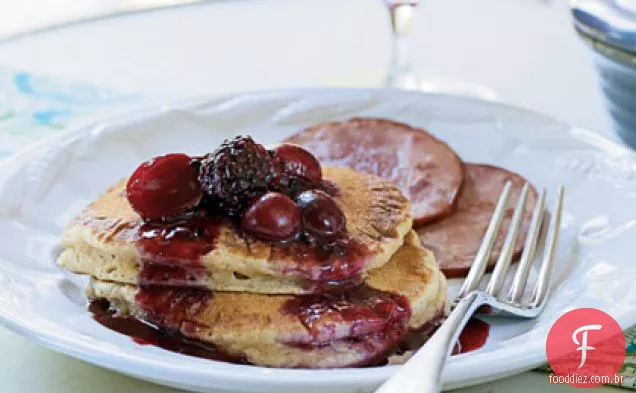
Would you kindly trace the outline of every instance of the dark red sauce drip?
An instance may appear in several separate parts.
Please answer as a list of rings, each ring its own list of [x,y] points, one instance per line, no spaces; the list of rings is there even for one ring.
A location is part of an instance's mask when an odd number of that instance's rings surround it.
[[[291,256],[290,260],[294,261],[294,265],[289,267],[285,272],[290,275],[299,276],[312,282],[316,282],[328,288],[328,282],[335,283],[352,280],[362,281],[360,277],[362,270],[372,255],[366,246],[353,238],[347,237],[326,245],[312,245],[299,241],[273,247],[272,257],[283,260],[287,257]]]
[[[414,351],[420,348],[436,331],[444,320],[445,318],[445,313],[440,309],[428,322],[416,329],[411,329],[408,333],[405,339],[401,341],[395,351],[395,355],[402,355],[409,351]]]
[[[97,300],[90,303],[89,309],[96,321],[109,329],[132,338],[132,340],[141,345],[153,345],[171,351],[183,354],[207,359],[240,364],[248,364],[245,359],[232,356],[221,351],[208,343],[204,343],[198,340],[187,338],[178,332],[170,332],[163,329],[161,330],[132,317],[124,317],[116,316],[112,310],[109,310],[109,303],[105,300]]]
[[[334,340],[342,338],[358,342],[381,342],[395,346],[406,334],[411,313],[410,304],[404,296],[380,291],[364,286],[360,286],[346,293],[300,296],[296,297],[285,303],[283,312],[292,315],[296,315],[311,335],[311,339],[287,343],[291,345],[314,347],[330,344]]]
[[[193,336],[200,325],[196,320],[197,315],[204,310],[212,296],[212,292],[205,290],[193,288],[182,288],[153,286],[151,287],[140,287],[135,297],[136,304],[145,312],[145,319],[156,325],[170,329],[179,331],[188,336]]]
[[[201,262],[201,257],[214,249],[221,224],[223,220],[217,216],[207,216],[200,214],[167,223],[144,223],[140,228],[136,244],[142,255],[142,263],[139,275],[139,285],[180,286],[205,286],[206,271]]]
[[[453,351],[453,354],[467,353],[481,348],[486,344],[490,329],[487,323],[478,319],[471,319],[466,326],[460,335],[459,339]]]

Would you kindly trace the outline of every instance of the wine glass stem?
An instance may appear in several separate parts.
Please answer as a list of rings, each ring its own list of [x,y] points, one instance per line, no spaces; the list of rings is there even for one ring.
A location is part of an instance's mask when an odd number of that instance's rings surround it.
[[[405,89],[403,88],[415,88],[415,79],[412,74],[410,58],[410,38],[411,26],[416,4],[408,2],[406,3],[389,3],[388,8],[390,15],[392,34],[392,51],[390,64],[386,79],[386,87]]]

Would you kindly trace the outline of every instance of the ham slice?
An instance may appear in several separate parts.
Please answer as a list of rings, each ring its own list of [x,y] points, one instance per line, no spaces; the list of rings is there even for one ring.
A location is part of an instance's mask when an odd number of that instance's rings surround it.
[[[462,277],[466,275],[478,250],[501,192],[506,182],[511,180],[512,188],[502,228],[507,229],[514,211],[516,201],[526,180],[522,176],[504,169],[488,165],[478,164],[465,164],[464,168],[465,176],[465,181],[459,195],[455,213],[443,219],[417,229],[422,245],[434,252],[439,265],[447,277]],[[513,260],[518,259],[521,254],[523,243],[528,230],[537,196],[536,190],[531,187],[528,196],[525,213],[514,250]],[[497,239],[488,266],[491,270],[499,255],[505,238],[505,230],[501,230]]]

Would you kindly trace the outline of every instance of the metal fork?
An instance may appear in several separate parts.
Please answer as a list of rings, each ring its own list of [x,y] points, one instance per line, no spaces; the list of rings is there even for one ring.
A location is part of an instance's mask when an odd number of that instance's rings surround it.
[[[517,271],[508,291],[504,291],[504,282],[510,266],[515,244],[524,214],[529,187],[526,183],[517,200],[516,207],[509,226],[501,252],[485,290],[479,289],[494,244],[501,226],[511,190],[511,185],[509,181],[503,189],[476,257],[447,318],[432,337],[390,378],[377,389],[375,393],[436,393],[441,391],[441,378],[444,366],[462,330],[471,317],[481,306],[488,305],[489,315],[494,313],[524,318],[535,318],[541,313],[547,301],[563,207],[564,187],[559,188],[556,205],[547,231],[543,258],[540,266],[537,280],[531,293],[527,290],[526,285],[542,232],[546,200],[546,192],[544,188],[536,204]]]

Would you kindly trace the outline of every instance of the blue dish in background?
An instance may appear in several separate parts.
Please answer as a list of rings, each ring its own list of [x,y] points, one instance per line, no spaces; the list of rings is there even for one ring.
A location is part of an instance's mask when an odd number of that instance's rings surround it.
[[[625,143],[636,149],[636,0],[574,0],[571,4],[573,17],[576,30],[592,49],[600,84],[613,125],[614,130]]]

